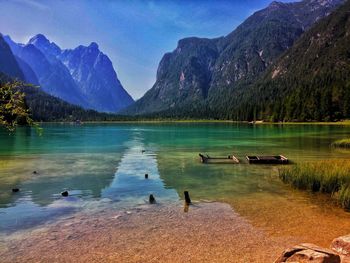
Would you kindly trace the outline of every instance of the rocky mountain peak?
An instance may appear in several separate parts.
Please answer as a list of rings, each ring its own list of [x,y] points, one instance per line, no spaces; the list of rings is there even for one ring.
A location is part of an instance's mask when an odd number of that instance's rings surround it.
[[[46,45],[50,44],[50,41],[42,34],[38,34],[36,35],[31,38],[30,39],[28,42],[28,44],[40,43],[41,44],[48,44]]]
[[[54,42],[50,42],[43,34],[38,34],[34,36],[28,41],[27,45],[30,44],[34,45],[36,47],[45,54],[49,54],[50,55],[55,56],[59,55],[62,51],[61,50]]]
[[[274,2],[271,2],[269,6],[268,7],[268,8],[273,9],[280,8],[278,7],[284,6],[284,3],[276,1],[272,1]]]
[[[97,43],[95,42],[91,42],[89,46],[87,46],[91,49],[99,49],[99,47]]]

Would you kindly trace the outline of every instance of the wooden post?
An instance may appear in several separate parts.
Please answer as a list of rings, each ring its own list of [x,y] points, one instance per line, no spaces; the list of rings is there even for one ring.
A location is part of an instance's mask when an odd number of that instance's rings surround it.
[[[148,174],[146,172],[145,177],[145,179],[148,179]]]
[[[191,198],[190,200],[189,192],[188,191],[184,191],[185,201],[187,204],[191,204]]]
[[[152,204],[155,203],[155,196],[154,198],[153,194],[150,194],[149,198],[149,202]]]

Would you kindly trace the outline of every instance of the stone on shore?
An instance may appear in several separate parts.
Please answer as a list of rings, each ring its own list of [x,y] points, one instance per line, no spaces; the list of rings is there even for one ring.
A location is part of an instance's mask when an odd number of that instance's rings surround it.
[[[329,249],[322,248],[313,244],[305,243],[293,247],[284,251],[280,257],[273,262],[276,263],[295,262],[304,263],[312,262],[317,263],[340,263],[341,261],[340,256],[336,254],[336,253]]]
[[[332,241],[331,248],[341,255],[350,256],[350,235],[345,235],[347,236],[343,236],[336,238]]]

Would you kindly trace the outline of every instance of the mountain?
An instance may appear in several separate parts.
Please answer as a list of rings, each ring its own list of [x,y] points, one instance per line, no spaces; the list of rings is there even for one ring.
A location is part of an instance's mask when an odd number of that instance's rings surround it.
[[[60,55],[62,51],[54,42],[50,42],[45,36],[41,34],[37,34],[28,41],[28,44],[32,44],[33,45],[37,48],[50,59],[54,58]]]
[[[0,35],[0,72],[4,72],[6,74],[10,75],[15,78],[21,79],[25,79],[23,73],[20,68],[18,63],[12,53],[10,48],[5,41],[1,34]]]
[[[213,117],[222,117],[222,108],[228,108],[235,99],[237,90],[241,90],[253,83],[272,65],[281,54],[293,45],[296,40],[316,22],[328,15],[344,1],[340,0],[305,0],[300,2],[290,3],[273,2],[266,8],[253,14],[232,32],[227,36],[215,39],[188,38],[180,40],[177,47],[173,52],[165,54],[158,67],[156,83],[142,98],[122,112],[129,114],[145,114],[164,111],[173,114],[184,112],[184,114],[193,111],[209,111]],[[230,117],[232,113],[228,113],[225,118]]]
[[[96,43],[92,43],[89,47],[80,46],[73,50],[63,50],[53,42],[50,42],[43,34],[38,34],[30,39],[27,44],[18,44],[12,41],[9,36],[5,36],[6,41],[15,55],[28,82],[35,81],[34,75],[37,77],[37,81],[45,92],[62,99],[70,103],[81,106],[87,109],[92,109],[103,112],[116,112],[134,102],[131,96],[125,91],[117,77],[112,64],[108,57],[100,51]]]
[[[139,100],[125,111],[131,113],[144,114],[144,113],[160,111],[170,108],[174,108],[184,104],[200,103],[207,97],[209,85],[211,81],[211,74],[216,60],[219,54],[217,47],[218,40],[195,38],[194,37],[180,40],[177,48],[174,52],[165,54],[160,62],[157,73],[157,80],[153,87]]]
[[[350,0],[329,16],[320,21],[297,41],[294,46],[279,58],[263,77],[243,93],[236,97],[231,110],[238,113],[238,119],[251,119],[255,117],[261,119],[269,119],[275,121],[308,121],[312,120],[325,121],[330,121],[350,118]]]
[[[62,121],[89,120],[101,121],[110,120],[125,120],[125,117],[103,113],[92,110],[86,110],[78,106],[70,104],[56,97],[50,95],[36,87],[21,87],[20,90],[25,93],[25,100],[26,104],[30,110],[33,120],[38,121]],[[11,82],[15,78],[24,81],[24,75],[21,70],[21,66],[17,62],[9,46],[0,34],[0,83]]]
[[[128,106],[134,102],[132,98],[125,90],[122,86],[113,67],[111,60],[103,53],[99,49],[98,45],[93,42],[88,47],[80,46],[72,50],[64,50],[58,57],[70,71],[72,77],[80,88],[81,93],[93,108],[99,111],[108,112],[116,112],[119,110]]]
[[[36,75],[32,68],[23,60],[18,57],[15,56],[15,58],[24,76],[23,82],[24,80],[26,83],[30,83],[34,85],[39,86],[40,85]],[[8,74],[11,75],[13,74]]]
[[[17,44],[12,41],[9,36],[5,36],[5,39],[11,48],[18,61],[22,61],[28,65],[37,78],[42,90],[49,94],[62,99],[70,103],[82,106],[86,108],[87,103],[81,94],[78,87],[70,74],[68,69],[64,66],[62,62],[49,54],[45,55],[42,51],[47,50],[42,48],[42,45],[35,46],[34,44],[43,43],[37,40],[42,37],[32,38],[26,45]],[[31,79],[33,75],[29,74],[25,76],[27,80]],[[24,73],[28,73],[28,69],[22,68]]]

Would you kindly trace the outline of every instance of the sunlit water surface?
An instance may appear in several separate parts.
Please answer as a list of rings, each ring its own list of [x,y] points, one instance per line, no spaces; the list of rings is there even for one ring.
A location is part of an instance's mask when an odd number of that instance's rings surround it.
[[[5,130],[0,131],[0,233],[6,233],[29,229],[80,211],[97,211],[101,209],[129,209],[148,202],[148,194],[153,194],[159,204],[174,203],[183,200],[183,191],[188,189],[194,201],[217,201],[230,204],[233,210],[256,227],[264,230],[271,235],[286,236],[296,236],[306,240],[313,238],[326,245],[330,238],[350,232],[350,214],[335,206],[332,199],[318,194],[313,194],[295,190],[281,182],[278,177],[278,166],[258,165],[250,165],[245,162],[245,155],[262,154],[283,154],[296,163],[307,161],[342,158],[350,160],[350,151],[331,148],[330,143],[336,139],[348,137],[350,127],[345,126],[307,125],[249,125],[206,123],[186,123],[164,124],[86,124],[79,126],[64,124],[43,124],[44,132],[40,137],[34,129],[20,128],[13,134],[8,134]],[[233,154],[242,161],[237,165],[206,165],[199,162],[198,156],[200,152],[216,156],[225,156]],[[60,193],[67,189],[70,195],[64,199]],[[12,194],[11,188],[19,188],[20,192]],[[149,179],[144,179],[147,172]]]

